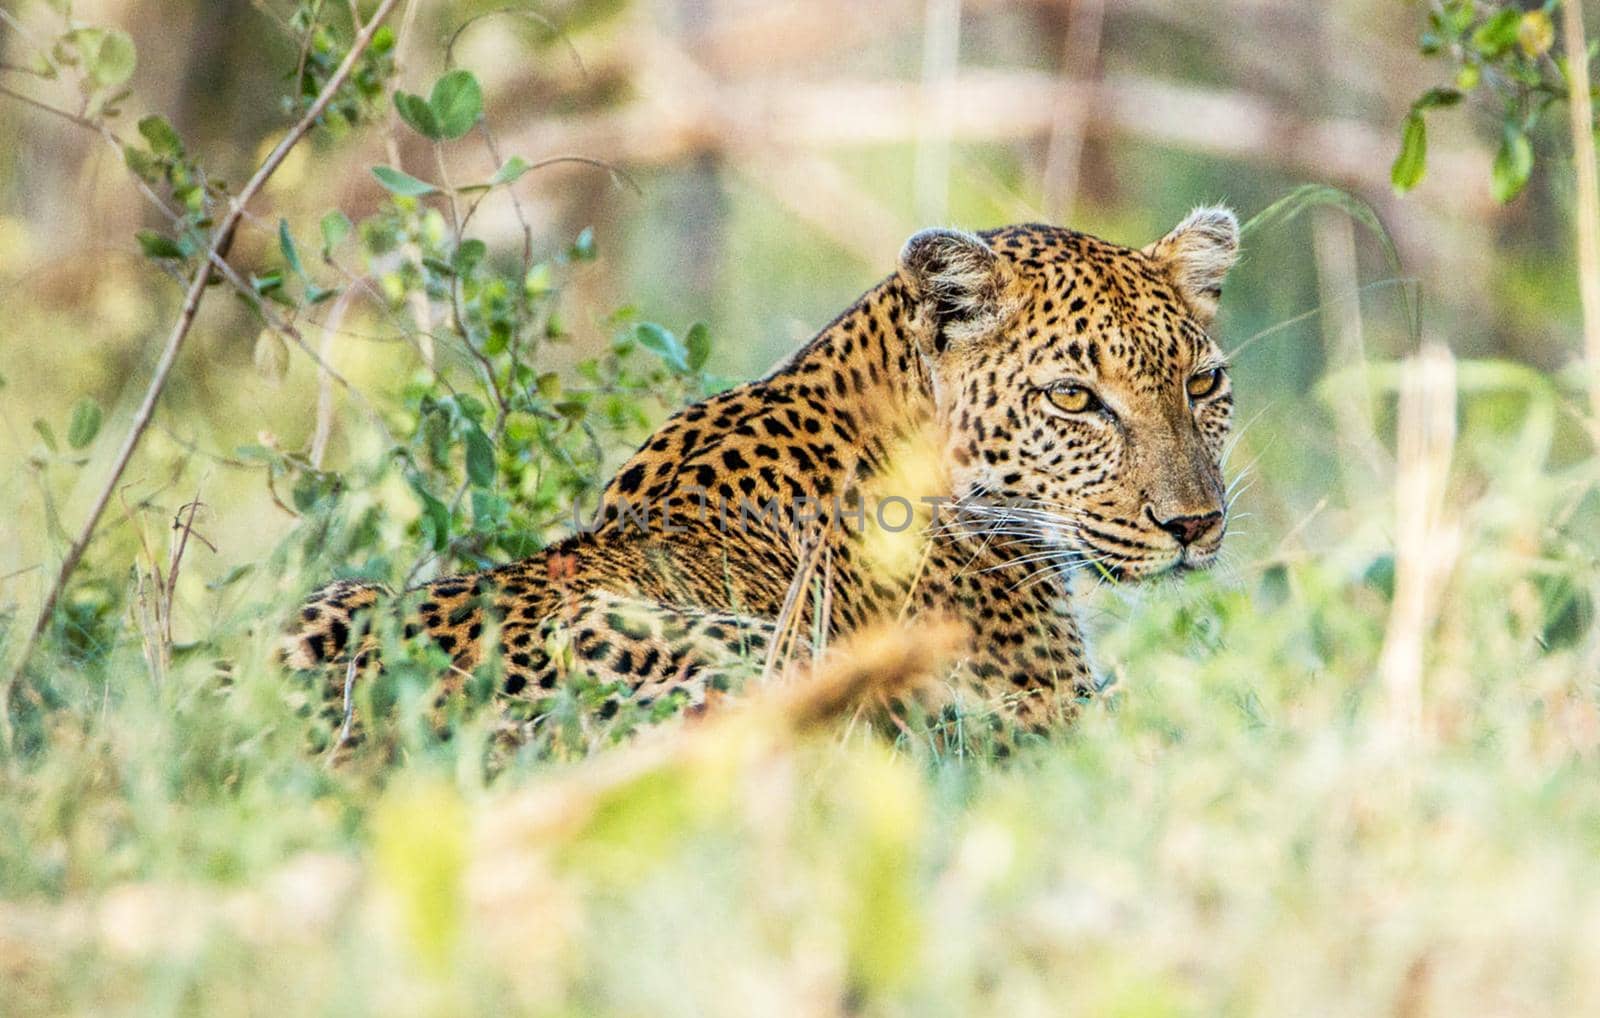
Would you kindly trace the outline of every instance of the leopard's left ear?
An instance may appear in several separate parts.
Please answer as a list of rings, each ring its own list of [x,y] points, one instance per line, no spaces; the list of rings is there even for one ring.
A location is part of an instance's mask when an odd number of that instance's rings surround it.
[[[991,334],[1003,324],[1015,308],[1010,292],[1014,273],[981,236],[951,229],[928,229],[911,236],[900,254],[901,269],[920,308],[933,354],[943,353],[948,347]]]
[[[1160,240],[1143,249],[1145,254],[1164,265],[1183,298],[1197,317],[1208,323],[1216,314],[1224,277],[1237,261],[1239,252],[1239,226],[1236,214],[1224,207],[1202,207],[1194,210],[1176,227]]]

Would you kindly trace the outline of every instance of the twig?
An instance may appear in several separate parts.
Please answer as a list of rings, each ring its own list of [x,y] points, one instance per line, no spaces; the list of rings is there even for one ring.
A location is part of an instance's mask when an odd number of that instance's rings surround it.
[[[65,119],[77,125],[98,131],[100,126],[92,120],[54,106],[0,84],[0,93],[41,111]]]
[[[513,189],[508,188],[511,203],[522,233],[522,272],[524,279],[531,272],[533,260],[533,237],[532,230],[521,201]],[[504,165],[494,133],[488,124],[488,117],[479,119],[478,126],[486,147],[496,167]],[[469,220],[481,201],[481,196],[468,211],[466,220]]]
[[[83,556],[109,500],[150,423],[177,358],[191,330],[211,276],[213,258],[225,258],[246,206],[262,189],[292,150],[310,131],[354,69],[380,27],[399,0],[381,0],[369,21],[360,28],[347,54],[310,107],[276,145],[235,198],[218,227],[210,249],[195,270],[176,321],[166,343],[143,400],[135,414],[107,478],[95,500],[80,533],[66,553],[59,572],[43,601],[38,617],[23,646],[12,674],[0,692],[0,717],[9,718],[9,702],[39,638],[53,616],[57,602]],[[9,752],[11,734],[9,724],[0,729]]]
[[[1593,130],[1593,115],[1590,92],[1589,57],[1583,22],[1583,4],[1578,0],[1568,0],[1563,5],[1563,30],[1568,69],[1569,112],[1575,170],[1579,289],[1592,416],[1589,427],[1595,444],[1600,447],[1600,182],[1597,178],[1596,149]]]
[[[458,26],[450,36],[445,48],[445,63],[447,68],[454,68],[454,50],[462,35],[477,22],[492,17],[506,15],[521,17],[546,29],[564,44],[580,75],[587,80],[588,72],[577,49],[567,32],[552,21],[536,11],[514,7],[503,7],[481,12],[467,19]]]
[[[216,548],[192,531],[195,517],[202,504],[198,489],[193,500],[179,509],[172,522],[172,529],[180,531],[179,538],[170,551],[169,562],[163,590],[162,619],[164,646],[169,654],[173,640],[172,633],[172,611],[178,576],[191,534],[198,538],[215,552]]]
[[[603,169],[608,173],[614,185],[620,187],[624,185],[639,197],[644,197],[644,190],[633,177],[616,165],[604,159],[577,155],[562,155],[541,159],[527,165],[523,171],[523,175],[549,166],[566,163],[575,163]],[[469,207],[461,225],[463,231],[490,191],[486,189],[480,193]],[[491,154],[497,165],[504,165],[486,122],[479,122],[490,147]],[[508,185],[507,190],[516,202],[515,191]]]
[[[316,28],[322,12],[323,0],[317,0],[308,20],[301,46],[299,50],[292,86],[295,91],[295,99],[299,98],[301,85],[304,79],[304,74],[310,49],[316,36]],[[359,20],[353,20],[353,25],[359,26]]]
[[[497,441],[509,411],[509,406],[496,378],[493,365],[488,357],[474,342],[463,302],[464,283],[458,273],[452,273],[449,288],[454,326],[469,354],[480,365],[497,408],[497,414],[494,437]],[[464,238],[464,223],[456,190],[453,186],[443,154],[443,147],[436,140],[433,145],[436,166],[447,197],[454,242],[458,250]]]

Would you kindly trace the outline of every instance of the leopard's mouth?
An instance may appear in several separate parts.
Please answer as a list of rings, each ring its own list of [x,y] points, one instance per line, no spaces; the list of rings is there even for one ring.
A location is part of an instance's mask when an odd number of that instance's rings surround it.
[[[1218,560],[1225,530],[1225,525],[1213,539],[1200,546],[1176,546],[1168,548],[1151,548],[1143,554],[1130,554],[1125,550],[1098,547],[1086,540],[1079,551],[1084,569],[1113,583],[1135,583],[1167,576],[1176,576],[1208,570]]]

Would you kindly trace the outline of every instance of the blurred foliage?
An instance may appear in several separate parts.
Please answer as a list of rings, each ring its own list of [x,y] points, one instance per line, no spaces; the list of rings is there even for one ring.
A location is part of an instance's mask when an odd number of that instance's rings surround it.
[[[1531,137],[1549,108],[1569,95],[1565,57],[1551,52],[1557,37],[1553,15],[1561,0],[1548,0],[1530,10],[1520,3],[1482,3],[1475,0],[1445,0],[1429,4],[1427,26],[1418,40],[1422,55],[1440,59],[1455,69],[1453,85],[1431,88],[1414,102],[1402,126],[1401,148],[1392,167],[1391,178],[1396,191],[1410,191],[1422,180],[1426,167],[1427,135],[1424,113],[1455,106],[1468,96],[1481,92],[1501,105],[1501,139],[1492,167],[1492,194],[1501,203],[1513,201],[1526,187],[1535,162]],[[1590,44],[1591,61],[1598,46]],[[1600,97],[1600,86],[1590,90]]]

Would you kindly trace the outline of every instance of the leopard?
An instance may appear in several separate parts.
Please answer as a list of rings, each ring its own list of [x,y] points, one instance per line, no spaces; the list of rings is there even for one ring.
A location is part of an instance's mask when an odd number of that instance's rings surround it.
[[[579,670],[614,690],[599,710],[672,703],[696,711],[730,688],[750,661],[810,655],[877,624],[938,618],[957,627],[957,652],[942,689],[1006,724],[1041,733],[1071,721],[1101,691],[1079,618],[1080,576],[1117,584],[1208,567],[1218,558],[1230,512],[1222,465],[1234,407],[1228,359],[1212,334],[1225,278],[1240,256],[1239,220],[1226,206],[1198,207],[1156,242],[1135,249],[1056,225],[1028,223],[978,231],[931,227],[909,237],[893,270],[766,375],[687,406],[665,420],[615,472],[588,524],[527,559],[422,584],[408,593],[403,636],[433,642],[463,675],[497,657],[496,697],[538,703]],[[347,579],[327,585],[306,599],[282,652],[295,669],[337,669],[376,654],[369,615],[392,595],[380,584]]]

